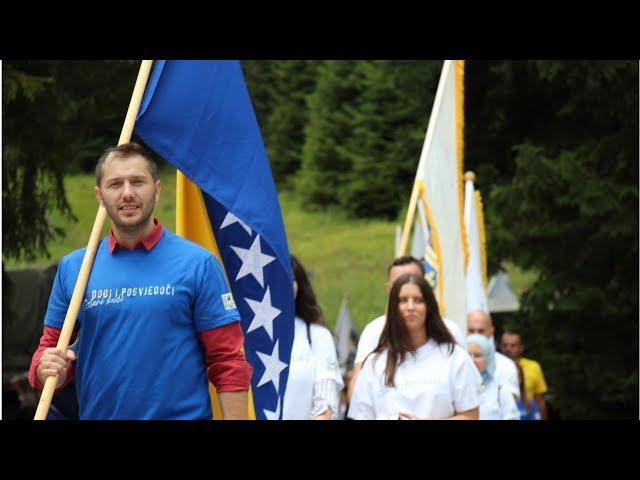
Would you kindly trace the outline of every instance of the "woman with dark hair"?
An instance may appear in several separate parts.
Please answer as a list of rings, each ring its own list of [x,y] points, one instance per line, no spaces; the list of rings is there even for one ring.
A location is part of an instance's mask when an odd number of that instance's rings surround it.
[[[322,313],[304,268],[295,256],[291,255],[296,314],[289,375],[283,406],[283,419],[293,419],[306,420],[310,419],[327,420],[335,418],[338,411],[339,393],[344,386],[338,365],[336,349],[333,337],[323,318]]]
[[[389,294],[387,321],[377,347],[365,360],[360,374],[357,379],[349,411],[349,418],[358,419],[477,419],[479,403],[478,393],[482,380],[468,354],[456,344],[441,317],[433,291],[424,277],[412,274],[401,275],[394,283]]]

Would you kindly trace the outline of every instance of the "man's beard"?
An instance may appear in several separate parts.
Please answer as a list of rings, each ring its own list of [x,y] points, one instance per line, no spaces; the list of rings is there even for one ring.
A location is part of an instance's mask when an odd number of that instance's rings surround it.
[[[107,209],[110,218],[117,228],[124,233],[131,234],[135,233],[145,227],[153,213],[155,205],[155,200],[153,197],[149,203],[142,206],[141,209],[143,214],[139,221],[133,224],[122,223],[118,217],[119,207],[108,207]],[[146,205],[150,207],[145,210]]]

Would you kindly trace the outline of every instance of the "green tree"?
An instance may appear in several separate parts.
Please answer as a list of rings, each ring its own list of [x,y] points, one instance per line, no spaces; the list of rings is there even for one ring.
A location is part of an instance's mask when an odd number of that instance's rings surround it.
[[[295,188],[303,202],[309,209],[339,204],[338,193],[347,181],[347,176],[353,166],[342,147],[353,132],[353,120],[349,108],[358,104],[360,91],[354,80],[355,61],[324,61],[318,67],[318,76],[316,88],[308,98],[309,118],[305,131],[305,141],[302,151],[302,160],[295,184]]]
[[[354,71],[354,78],[362,92],[359,104],[349,108],[353,124],[353,134],[345,143],[343,150],[353,166],[348,175],[348,181],[340,195],[342,205],[351,214],[358,217],[380,217],[390,219],[397,218],[398,212],[405,207],[414,181],[433,99],[442,62],[408,61],[367,61],[358,63]]]
[[[97,161],[104,149],[117,143],[120,135],[140,66],[140,61],[60,61],[52,63],[52,74],[55,80],[55,93],[60,104],[60,129],[64,131],[71,151],[66,168],[67,174],[78,171],[93,172]]]
[[[274,104],[274,61],[264,60],[243,60],[241,63],[243,72],[247,86],[261,131],[269,157],[270,155],[267,128],[267,121]]]
[[[497,258],[510,259],[523,268],[539,270],[541,276],[523,300],[522,314],[516,323],[522,330],[531,355],[541,362],[553,393],[552,402],[565,418],[636,418],[638,413],[638,294],[638,89],[638,62],[554,62],[503,63],[493,71],[504,79],[519,77],[511,93],[528,100],[520,114],[528,118],[503,129],[511,131],[508,137],[519,136],[511,151],[515,171],[511,179],[506,171],[502,182],[493,185],[488,202],[489,242]],[[498,104],[496,116],[509,120],[508,109]]]
[[[43,254],[48,255],[47,242],[63,232],[49,222],[49,216],[54,210],[73,218],[66,199],[62,180],[64,173],[81,170],[91,171],[103,150],[117,141],[126,112],[140,62],[119,61],[5,61],[3,68],[3,258],[32,260]]]
[[[311,94],[315,88],[319,61],[298,60],[274,61],[273,70],[274,79],[272,99],[273,107],[266,121],[265,139],[275,181],[280,186],[290,186],[290,180],[300,168],[303,144],[305,139],[304,129],[308,120],[307,96]]]
[[[415,175],[442,63],[441,61],[327,61],[319,67],[316,89],[309,99],[309,120],[303,152],[303,162],[298,181],[298,190],[308,206],[319,207],[334,204],[356,217],[396,218],[400,209],[405,207]]]
[[[53,238],[62,234],[61,230],[49,224],[47,213],[56,210],[68,216],[72,215],[65,197],[63,181],[64,166],[70,151],[61,136],[47,134],[58,125],[61,110],[61,106],[55,94],[55,82],[51,72],[53,62],[5,61],[3,65],[3,148],[2,176],[3,222],[3,257],[34,259],[42,251],[47,252],[46,244]]]

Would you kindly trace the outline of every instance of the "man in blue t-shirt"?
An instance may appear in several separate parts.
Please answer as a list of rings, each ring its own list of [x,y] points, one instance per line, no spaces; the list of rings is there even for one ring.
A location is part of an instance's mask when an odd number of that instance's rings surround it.
[[[55,348],[71,298],[86,248],[70,253],[60,261],[44,321],[44,330],[38,350],[34,353],[29,374],[31,384],[40,390],[49,376],[58,376],[57,392],[75,377],[81,419],[208,419],[212,417],[208,388],[208,380],[216,387],[224,419],[246,419],[248,413],[247,396],[252,370],[242,353],[243,338],[239,314],[217,258],[203,248],[164,229],[152,213],[161,192],[155,164],[147,150],[133,142],[107,149],[96,165],[96,197],[106,210],[111,222],[111,233],[100,242],[77,320],[71,347],[65,352]]]

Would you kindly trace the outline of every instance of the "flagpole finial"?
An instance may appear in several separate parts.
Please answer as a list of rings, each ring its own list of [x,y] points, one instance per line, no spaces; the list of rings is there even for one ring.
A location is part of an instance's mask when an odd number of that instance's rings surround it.
[[[471,171],[467,171],[464,175],[464,180],[466,181],[470,181],[474,183],[476,182],[476,177],[475,173]]]

